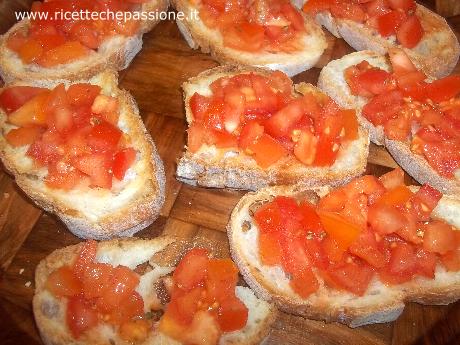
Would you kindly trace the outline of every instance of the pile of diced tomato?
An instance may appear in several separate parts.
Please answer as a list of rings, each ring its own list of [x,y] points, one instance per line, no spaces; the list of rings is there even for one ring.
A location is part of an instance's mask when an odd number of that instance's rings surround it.
[[[246,325],[248,316],[248,308],[235,296],[235,289],[238,279],[238,271],[231,259],[209,259],[207,250],[196,248],[187,253],[176,268],[173,274],[173,287],[170,301],[160,321],[159,330],[163,333],[183,343],[190,344],[217,344],[222,333],[240,330]]]
[[[426,82],[427,76],[416,68],[402,51],[394,51],[390,55],[393,70],[392,74],[371,65],[365,61],[350,67],[345,72],[345,77],[353,94],[369,98],[368,102],[362,110],[362,114],[376,126],[383,126],[387,137],[394,140],[411,141],[411,148],[413,152],[424,156],[430,165],[442,176],[452,178],[456,170],[460,168],[460,96],[460,75],[454,75],[436,80],[430,83]]]
[[[428,185],[423,186],[414,194],[404,183],[404,175],[401,169],[396,169],[378,178],[369,175],[354,179],[350,183],[331,192],[314,205],[304,200],[299,201],[290,197],[278,196],[274,200],[263,205],[255,212],[254,218],[259,230],[258,243],[261,262],[265,265],[280,265],[289,276],[291,288],[304,299],[319,289],[319,278],[330,288],[348,291],[357,295],[363,295],[374,277],[387,284],[392,285],[407,282],[417,276],[433,279],[437,265],[441,265],[448,271],[460,271],[460,231],[442,220],[432,217],[432,212],[443,195]]]
[[[80,184],[110,189],[114,178],[122,181],[127,170],[135,162],[136,152],[129,144],[129,139],[117,126],[119,115],[118,99],[101,94],[100,86],[88,84],[73,84],[66,89],[62,83],[52,90],[37,87],[19,86],[5,88],[0,94],[0,107],[7,115],[7,122],[14,127],[4,135],[8,143],[14,147],[28,146],[26,155],[33,159],[37,166],[47,167],[48,171],[45,181],[48,187],[69,190]]]
[[[405,48],[414,48],[421,40],[424,34],[424,30],[416,13],[416,4],[415,0],[309,0],[303,7],[305,12],[315,14],[322,11],[329,11],[334,17],[352,20],[359,23],[363,23],[377,30],[383,37],[396,36],[398,42]]]
[[[95,262],[97,247],[97,241],[87,241],[82,246],[76,260],[72,265],[62,266],[51,273],[46,282],[45,286],[55,297],[67,300],[66,317],[66,323],[74,338],[78,338],[87,331],[102,323],[108,323],[118,328],[118,332],[122,339],[132,342],[145,340],[153,324],[145,318],[144,309],[144,302],[142,298],[135,290],[139,283],[139,275],[127,267],[121,265],[114,267],[109,264]]]
[[[254,1],[244,0],[201,0],[199,15],[207,27],[214,29],[218,29],[222,35],[224,45],[230,48],[243,51],[255,52],[267,49],[271,51],[282,51],[286,52],[298,50],[301,47],[298,40],[299,34],[305,32],[305,28],[304,19],[299,11],[287,0],[258,0]]]
[[[212,96],[205,96],[195,93],[190,99],[190,105],[193,116],[193,121],[188,131],[188,147],[191,152],[197,152],[203,144],[214,145],[219,148],[233,148],[252,156],[261,168],[268,168],[285,156],[292,155],[307,166],[329,166],[334,163],[343,144],[356,139],[358,135],[358,124],[354,110],[342,110],[326,95],[313,89],[301,97],[294,97],[292,93],[292,81],[282,72],[273,72],[267,76],[254,73],[241,74],[230,77],[223,77],[216,80],[210,85]]]
[[[30,27],[13,33],[7,40],[7,46],[18,54],[24,64],[35,63],[43,67],[51,67],[61,64],[65,64],[86,56],[92,50],[96,50],[107,37],[118,34],[130,36],[136,33],[139,27],[138,21],[132,20],[120,20],[110,17],[106,20],[100,19],[92,20],[88,18],[79,18],[75,15],[82,13],[100,13],[108,11],[112,13],[134,11],[138,5],[148,0],[108,0],[104,1],[82,0],[49,0],[45,2],[35,1],[32,6],[32,12],[40,13],[36,18],[30,21]],[[63,15],[74,16],[72,20],[66,20]]]

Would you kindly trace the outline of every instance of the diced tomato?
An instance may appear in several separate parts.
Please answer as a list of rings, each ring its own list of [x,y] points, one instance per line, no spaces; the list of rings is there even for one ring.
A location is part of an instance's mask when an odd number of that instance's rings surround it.
[[[358,237],[362,229],[346,220],[339,215],[331,212],[319,211],[318,210],[318,214],[321,220],[323,226],[328,236],[332,237],[342,249],[346,250]]]
[[[364,5],[367,13],[370,17],[374,17],[382,15],[388,13],[390,10],[386,1],[387,0],[373,0],[365,3]]]
[[[344,207],[347,200],[347,196],[343,188],[338,188],[328,193],[325,197],[321,198],[318,204],[318,209],[321,210],[333,212],[338,212],[342,211]]]
[[[176,284],[185,290],[190,290],[200,285],[203,281],[207,273],[208,254],[206,250],[197,248],[188,252],[181,261],[174,271],[173,278]]]
[[[187,143],[187,147],[189,151],[193,153],[194,152],[198,151],[202,145],[206,143],[207,133],[206,129],[202,126],[198,124],[192,124],[187,131],[188,136]]]
[[[282,261],[282,248],[279,242],[279,235],[275,232],[259,232],[258,242],[260,259],[263,264],[268,266],[281,265]]]
[[[229,297],[221,300],[221,302],[217,318],[221,331],[226,332],[231,332],[239,330],[246,326],[248,318],[248,309],[243,303],[243,302],[236,297]]]
[[[23,45],[17,51],[20,58],[25,64],[29,64],[37,60],[41,57],[43,53],[43,49],[39,42],[33,39],[29,39],[25,41]]]
[[[382,36],[387,37],[393,35],[395,35],[398,29],[401,25],[406,19],[407,17],[405,13],[397,10],[392,11],[382,15],[377,18],[378,31]]]
[[[307,201],[304,201],[299,204],[298,210],[301,216],[301,222],[305,230],[313,233],[318,235],[322,233],[324,229],[322,225],[321,220],[316,211],[314,206]]]
[[[69,164],[70,163],[63,162],[59,162],[55,163],[51,163],[48,167],[48,174],[45,179],[45,183],[48,187],[58,189],[70,190],[76,187],[80,182],[84,176],[83,174]]]
[[[14,147],[18,147],[32,144],[41,136],[44,131],[43,127],[35,126],[31,126],[27,127],[20,127],[16,129],[13,129],[8,132],[5,137],[8,143]]]
[[[290,136],[290,132],[295,124],[301,119],[304,114],[304,104],[302,99],[297,99],[286,106],[272,116],[264,123],[264,127],[267,133],[276,137]]]
[[[383,185],[388,190],[404,185],[404,171],[400,168],[398,167],[386,173],[379,177],[379,180]]]
[[[384,253],[380,250],[374,234],[372,231],[362,231],[357,239],[353,242],[349,248],[350,252],[364,260],[373,267],[380,268],[384,267],[386,264],[386,258]]]
[[[39,94],[47,91],[44,88],[25,86],[6,87],[0,94],[0,107],[8,114],[12,113],[21,107],[26,103]]]
[[[339,18],[343,18],[352,20],[356,22],[364,22],[366,15],[363,9],[357,4],[346,2],[336,4],[332,4],[330,8],[331,14],[335,17]]]
[[[9,114],[8,118],[8,122],[17,126],[27,126],[34,125],[45,126],[47,123],[47,114],[43,110],[46,103],[48,94],[47,92],[43,92],[30,99],[19,108],[13,112]]]
[[[423,248],[428,251],[441,254],[445,254],[450,251],[454,250],[458,247],[457,242],[456,236],[452,226],[442,221],[432,220],[427,224],[423,225],[424,234],[423,239]]]
[[[121,339],[127,342],[132,343],[139,343],[143,342],[148,338],[151,327],[151,323],[149,321],[140,319],[142,320],[132,320],[122,323],[118,331]]]
[[[460,244],[457,248],[442,255],[441,258],[442,263],[446,269],[446,270],[451,271],[459,271],[460,269]]]
[[[417,257],[413,246],[409,244],[405,243],[397,243],[391,251],[391,256],[389,264],[389,272],[392,274],[402,276],[406,281],[411,279],[417,267]]]
[[[82,273],[82,276],[80,280],[83,286],[83,296],[87,299],[99,298],[104,293],[106,289],[110,289],[114,287],[112,287],[113,266],[108,264],[91,262],[87,264]]]
[[[407,139],[410,133],[411,129],[411,119],[406,116],[402,113],[395,117],[387,120],[384,125],[384,131],[387,137],[392,140],[396,140],[403,141]]]
[[[455,171],[460,167],[460,154],[459,145],[455,143],[446,140],[442,142],[426,142],[423,147],[423,154],[430,165],[442,176],[449,178],[453,176]]]
[[[354,110],[350,110],[346,109],[348,110],[342,110],[340,111],[340,115],[343,119],[343,127],[345,131],[345,134],[343,138],[344,141],[352,141],[357,139],[358,137],[358,132],[359,126],[355,111]]]
[[[248,22],[243,22],[241,23],[236,23],[232,26],[225,29],[223,33],[224,45],[230,48],[242,51],[254,52],[258,51],[262,48],[264,41],[264,30],[263,26],[257,24],[253,24]]]
[[[456,96],[460,93],[460,75],[453,75],[440,79],[436,80],[431,83],[428,83],[427,88],[427,93],[430,99],[437,102],[447,101]]]
[[[375,96],[364,106],[362,111],[363,115],[375,125],[382,125],[389,119],[399,112],[403,103],[403,94],[399,91],[395,90],[390,92]]]
[[[398,206],[403,206],[412,198],[413,194],[407,186],[403,185],[398,186],[393,188],[384,193],[376,202],[377,205]]]
[[[113,125],[103,120],[101,123],[95,125],[91,130],[88,135],[87,140],[89,146],[96,152],[105,152],[116,148],[121,138],[122,134],[121,130]]]
[[[371,280],[373,276],[374,271],[370,266],[363,262],[357,263],[353,260],[351,262],[347,262],[332,266],[328,270],[328,275],[338,287],[351,292],[355,294],[360,296],[364,295]]]
[[[258,122],[254,121],[249,121],[243,127],[239,137],[239,144],[238,146],[243,149],[245,149],[257,141],[264,132],[264,127],[259,124]]]
[[[412,15],[414,16],[409,16],[406,20],[402,22],[397,31],[396,37],[403,47],[411,49],[418,45],[422,38],[424,33],[424,31],[419,19],[416,15]]]
[[[374,95],[383,93],[388,91],[395,87],[392,79],[390,73],[378,68],[371,68],[360,73],[357,78],[356,82],[360,84],[361,87],[369,92]]]
[[[53,49],[46,51],[41,56],[36,62],[40,65],[44,67],[49,68],[54,67],[61,64],[65,64],[69,63],[89,54],[90,50],[84,46],[78,41],[69,41]]]
[[[333,1],[325,0],[310,0],[304,3],[303,10],[304,12],[316,14],[316,13],[328,10],[330,9],[332,2]]]
[[[306,298],[319,289],[319,283],[315,275],[310,268],[308,267],[303,270],[299,272],[296,272],[291,275],[290,284],[291,288],[302,298]]]
[[[98,315],[97,311],[89,305],[81,295],[77,295],[69,298],[67,303],[66,314],[66,318],[67,324],[74,338],[78,339],[82,333],[91,328],[95,327],[98,323]]]
[[[281,211],[277,203],[271,202],[261,206],[254,214],[254,218],[261,232],[268,232],[279,231],[281,224]]]
[[[214,317],[208,312],[202,310],[198,310],[194,316],[189,328],[188,328],[183,341],[187,344],[194,344],[201,345],[214,344],[218,343],[221,332],[219,325]]]
[[[402,49],[393,48],[388,50],[388,52],[393,70],[396,76],[400,76],[412,72],[417,72],[417,69],[408,56]]]
[[[407,220],[401,212],[394,206],[388,205],[383,205],[377,204],[369,207],[368,220],[369,224],[373,230],[379,234],[384,235],[396,232],[405,226],[407,222]]]
[[[330,166],[335,162],[340,146],[336,141],[329,136],[321,135],[317,144],[317,149],[315,159],[313,165],[318,166]]]
[[[408,72],[404,74],[397,77],[397,81],[398,85],[399,88],[410,92],[412,88],[416,87],[423,88],[424,86],[424,81],[427,77],[426,76],[423,72],[419,71],[411,71],[413,72]]]
[[[435,276],[435,270],[437,262],[437,258],[436,254],[428,252],[421,248],[416,249],[417,263],[417,274],[424,276],[428,278],[433,279]]]
[[[106,188],[110,189],[112,186],[112,172],[113,156],[109,153],[96,153],[92,154],[87,154],[75,157],[72,159],[72,163],[77,169],[86,174],[90,176],[91,186],[95,187]]]
[[[78,41],[88,48],[93,49],[97,49],[100,44],[100,40],[96,31],[90,25],[83,22],[76,22],[72,27],[70,31],[69,36],[73,39]]]
[[[85,106],[92,105],[96,97],[100,94],[101,90],[101,86],[90,84],[83,83],[79,84],[74,84],[70,85],[67,91],[67,98],[70,104],[74,106]]]
[[[290,24],[294,29],[298,31],[302,31],[305,30],[305,25],[304,20],[301,14],[290,3],[286,3],[281,6],[281,12],[290,23]]]
[[[415,11],[416,7],[416,2],[413,0],[387,0],[388,4],[392,9],[397,10],[399,9],[405,12],[414,11]]]
[[[301,130],[294,148],[294,154],[299,161],[306,165],[311,165],[315,160],[317,149],[318,141],[314,134],[307,130],[308,131],[302,131]]]
[[[266,169],[277,162],[282,158],[288,153],[283,146],[274,139],[267,134],[263,134],[256,142],[248,146],[248,150],[253,153],[253,156],[257,163],[262,169]]]
[[[195,93],[190,99],[189,103],[193,114],[194,120],[199,121],[201,121],[206,113],[210,103],[210,101],[209,97],[203,96],[197,93]]]
[[[112,169],[114,177],[121,181],[124,177],[127,170],[131,167],[134,162],[136,158],[136,151],[132,148],[127,148],[117,152],[114,156],[113,165]]]
[[[50,291],[54,296],[59,297],[69,297],[78,295],[82,291],[82,287],[81,283],[74,274],[73,269],[68,266],[62,266],[51,273],[48,277],[46,281],[46,289]]]
[[[429,185],[425,184],[419,189],[411,199],[412,209],[419,221],[424,221],[429,220],[432,211],[437,205],[439,201],[442,197],[441,193]]]

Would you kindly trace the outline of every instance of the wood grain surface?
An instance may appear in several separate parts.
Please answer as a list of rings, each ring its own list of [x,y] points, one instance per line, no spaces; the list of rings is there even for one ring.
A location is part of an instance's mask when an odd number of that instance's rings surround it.
[[[158,220],[148,228],[138,233],[139,237],[147,238],[165,234],[180,236],[184,238],[205,237],[215,242],[228,254],[228,246],[225,229],[229,214],[244,192],[198,188],[179,183],[174,176],[176,162],[184,147],[186,127],[180,86],[188,78],[217,65],[209,56],[190,49],[180,35],[175,23],[166,20],[145,36],[143,49],[127,70],[120,72],[121,87],[130,91],[138,102],[144,122],[155,141],[165,165],[167,178],[166,203]],[[56,218],[37,209],[26,196],[18,190],[11,178],[0,171],[0,320],[0,344],[41,344],[33,319],[31,304],[34,286],[34,270],[39,261],[55,249],[79,242]],[[396,345],[424,344],[429,345],[460,344],[460,302],[446,306],[426,306],[410,303],[398,320],[392,323],[367,326],[354,329],[338,324],[326,324],[322,322],[307,320],[282,313],[274,325],[267,344],[306,345],[314,344],[335,345]],[[378,176],[397,165],[384,149],[371,145],[367,172]],[[0,0],[0,33],[5,32],[14,21],[13,11],[28,6],[30,1],[10,0]],[[322,66],[332,59],[340,57],[353,50],[342,40],[338,40],[328,35],[329,46],[317,67]],[[295,77],[295,82],[303,81],[316,84],[320,68],[314,68]],[[448,18],[455,30],[460,33],[460,16]],[[424,1],[431,8],[436,8],[437,1]],[[454,5],[459,0],[450,0]]]

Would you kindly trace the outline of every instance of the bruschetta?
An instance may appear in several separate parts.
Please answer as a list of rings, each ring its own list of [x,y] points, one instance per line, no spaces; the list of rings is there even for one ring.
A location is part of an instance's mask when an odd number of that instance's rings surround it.
[[[165,344],[197,344],[201,345],[232,344],[259,344],[268,334],[271,325],[276,317],[276,309],[270,304],[257,298],[248,287],[237,286],[238,272],[231,259],[213,257],[214,253],[207,242],[186,242],[167,237],[160,237],[152,240],[130,239],[101,242],[89,241],[57,250],[41,261],[36,270],[36,286],[33,302],[34,316],[43,341],[48,345],[77,344],[81,345],[100,344],[137,344],[142,345]]]
[[[309,318],[342,323],[355,327],[367,324],[393,321],[400,315],[406,302],[416,302],[424,304],[447,304],[460,299],[460,201],[457,197],[444,195],[428,185],[417,187],[405,185],[403,170],[397,169],[378,178],[368,175],[354,179],[349,184],[333,190],[307,190],[298,186],[290,187],[270,187],[244,196],[235,207],[228,225],[228,234],[232,257],[246,281],[260,298],[274,302],[281,310]]]
[[[142,47],[142,36],[156,25],[160,18],[159,13],[168,9],[169,0],[90,1],[86,0],[60,0],[56,1],[34,2],[31,11],[36,13],[36,17],[22,20],[13,26],[7,33],[0,37],[0,75],[6,83],[16,79],[25,80],[87,80],[108,68],[119,70],[126,68]]]
[[[460,124],[459,119],[460,103],[460,76],[454,75],[435,80],[428,77],[414,66],[403,50],[390,50],[389,58],[367,51],[353,53],[331,62],[321,71],[318,86],[342,106],[356,109],[360,123],[369,130],[371,140],[380,145],[384,144],[397,162],[420,183],[427,183],[447,194],[458,194],[460,190]]]
[[[310,84],[302,83],[294,86],[289,78],[282,72],[246,67],[224,66],[206,71],[183,84],[186,115],[189,126],[186,152],[179,160],[176,174],[178,179],[187,183],[210,187],[244,189],[254,190],[269,185],[302,183],[306,185],[327,184],[340,184],[364,172],[367,160],[369,140],[367,132],[359,127],[354,111],[344,110],[318,89]]]
[[[305,12],[316,16],[316,21],[326,28],[337,37],[341,37],[356,50],[371,50],[383,55],[391,48],[399,48],[404,50],[414,63],[429,75],[438,78],[448,75],[456,65],[460,54],[460,45],[454,33],[444,18],[412,0],[371,0],[365,1],[351,0],[308,0],[303,7]]]
[[[230,2],[203,0],[173,0],[172,3],[176,10],[184,13],[184,19],[175,21],[187,42],[194,49],[201,48],[202,52],[209,53],[220,63],[264,67],[285,72],[288,76],[293,76],[314,66],[328,45],[320,25],[316,24],[312,17],[305,16],[287,0],[228,1]]]
[[[135,101],[128,92],[118,89],[116,72],[106,71],[88,80],[69,84],[53,84],[46,81],[38,81],[34,84],[22,82],[8,84],[0,90],[0,156],[5,167],[14,177],[17,184],[35,203],[47,211],[56,214],[75,235],[84,238],[105,239],[117,236],[129,236],[151,224],[157,217],[164,201],[165,175],[163,165],[154,144],[141,119]]]

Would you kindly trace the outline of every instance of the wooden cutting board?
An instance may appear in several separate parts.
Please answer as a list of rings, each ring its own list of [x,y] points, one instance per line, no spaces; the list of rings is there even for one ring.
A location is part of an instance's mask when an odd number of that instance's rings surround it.
[[[138,233],[139,237],[149,238],[163,234],[171,234],[186,238],[202,236],[214,241],[228,252],[228,246],[225,229],[229,214],[244,192],[198,188],[179,183],[174,176],[176,162],[184,147],[186,126],[180,87],[183,82],[202,71],[217,65],[210,57],[190,49],[180,35],[174,22],[164,21],[144,37],[144,47],[128,69],[120,73],[121,87],[130,91],[137,100],[146,126],[154,139],[165,165],[167,179],[166,202],[158,220],[148,228]],[[57,219],[35,207],[31,202],[14,184],[10,177],[0,171],[0,320],[0,344],[41,344],[34,322],[31,307],[34,285],[34,270],[39,261],[55,249],[79,242]],[[267,344],[342,344],[359,345],[408,344],[460,344],[460,302],[446,306],[423,306],[411,303],[406,308],[401,317],[395,322],[352,329],[339,324],[326,324],[322,322],[307,320],[282,313],[274,325]],[[315,85],[322,65],[353,50],[344,42],[328,35],[329,47],[317,67],[293,78],[295,82],[306,81]],[[384,149],[372,145],[369,158],[368,172],[379,176],[397,165]],[[0,33],[5,32],[14,21],[13,10],[27,7],[31,1],[12,1],[0,0]],[[449,20],[456,31],[460,33],[460,17],[453,17]]]

